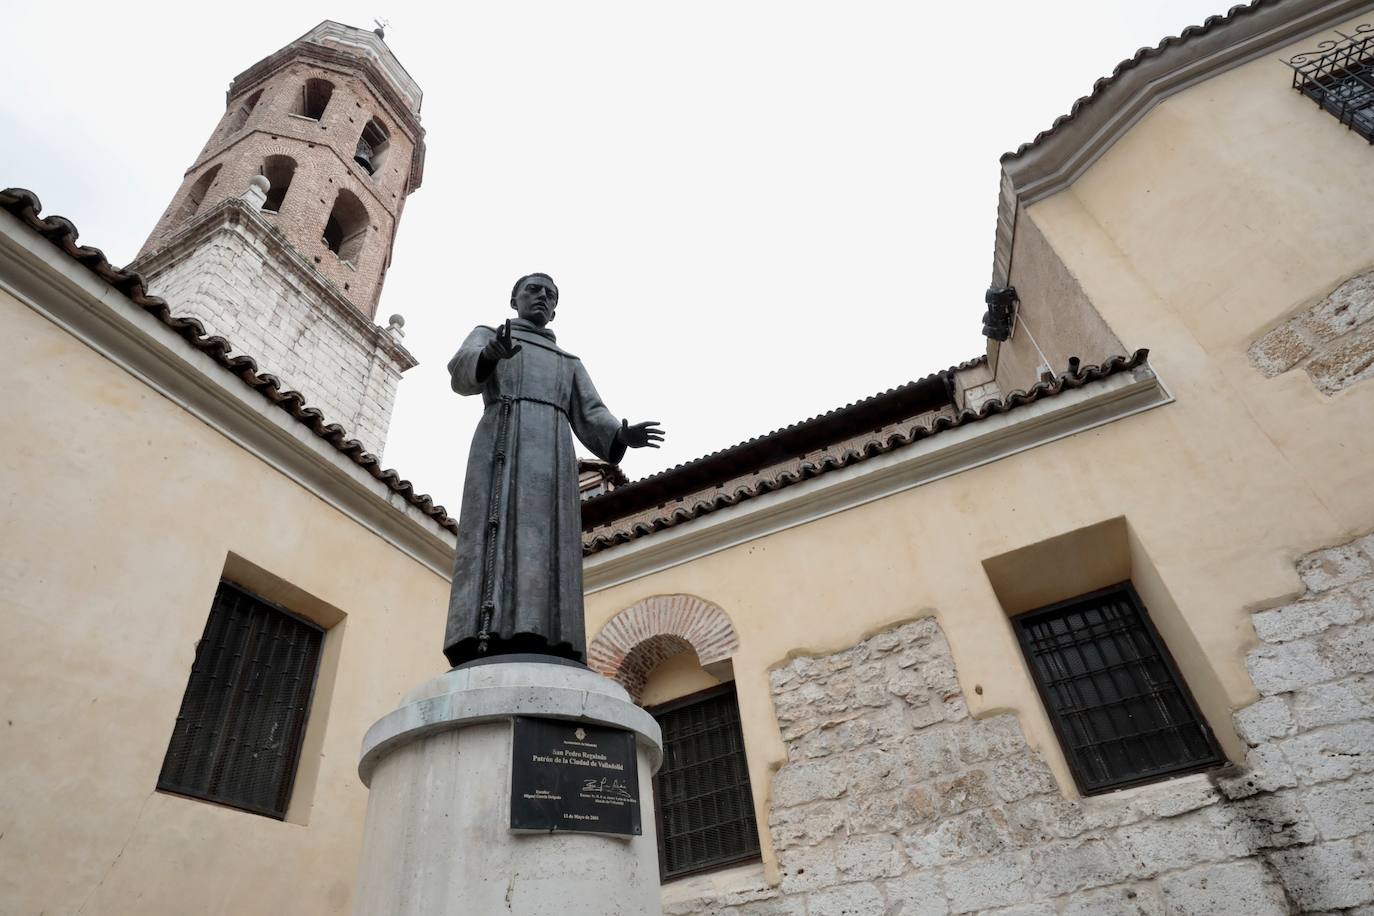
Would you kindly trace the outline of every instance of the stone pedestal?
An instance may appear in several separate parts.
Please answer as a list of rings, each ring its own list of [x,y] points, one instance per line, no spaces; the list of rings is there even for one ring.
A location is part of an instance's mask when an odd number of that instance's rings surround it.
[[[354,913],[358,916],[497,916],[643,916],[661,913],[651,778],[663,759],[659,725],[616,682],[581,667],[532,656],[505,656],[502,660],[459,667],[411,691],[396,710],[374,724],[364,739],[359,773],[370,792]],[[569,832],[521,833],[511,831],[512,716],[550,717],[634,731],[643,835],[626,837]]]

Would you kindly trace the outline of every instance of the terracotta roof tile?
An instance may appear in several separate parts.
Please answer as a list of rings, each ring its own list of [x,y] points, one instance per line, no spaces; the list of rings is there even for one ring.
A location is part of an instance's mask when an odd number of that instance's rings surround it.
[[[1153,47],[1142,47],[1131,57],[1118,64],[1109,76],[1098,79],[1094,84],[1091,93],[1075,101],[1068,113],[1057,118],[1048,130],[1040,132],[1032,141],[1022,144],[1017,150],[1001,155],[1000,161],[1005,162],[1022,156],[1033,147],[1055,134],[1065,125],[1074,120],[1085,107],[1091,104],[1126,72],[1135,68],[1146,60],[1157,56],[1174,46],[1182,44],[1207,33],[1263,6],[1273,4],[1279,0],[1254,0],[1250,3],[1233,6],[1223,15],[1211,15],[1200,25],[1191,26],[1183,30],[1179,35],[1166,37]]]
[[[898,400],[913,388],[978,364],[981,358],[816,417],[648,477],[583,502],[585,556],[700,517],[744,501],[892,451],[952,429],[974,423],[1059,394],[1146,363],[1149,351],[1141,348],[1128,356],[1114,356],[1099,366],[1090,364],[1024,391],[1019,390],[954,415],[938,414],[930,423],[914,423],[909,429],[887,432],[850,444],[841,452],[803,461],[793,469],[783,469],[727,491],[702,492],[703,499],[671,506],[665,504],[703,491],[692,470],[728,455],[735,470],[751,465],[761,469],[774,461],[769,446],[787,434],[809,426],[814,438],[824,438],[828,431],[831,444],[845,440],[841,421],[859,408],[872,409]],[[597,534],[593,530],[634,514],[644,500],[635,498],[642,490],[658,503],[660,511],[624,529]]]
[[[159,297],[148,295],[142,275],[113,266],[100,249],[77,244],[78,231],[72,221],[60,216],[40,217],[41,203],[33,192],[18,188],[0,190],[0,207],[9,212],[178,334],[196,349],[204,353],[255,391],[305,425],[314,433],[447,530],[457,532],[457,523],[429,495],[416,492],[411,482],[402,478],[395,469],[384,469],[376,456],[366,451],[361,443],[347,436],[346,430],[336,423],[328,422],[317,408],[307,406],[301,392],[284,388],[279,378],[269,373],[260,373],[255,360],[245,355],[231,355],[232,347],[224,337],[206,335],[204,327],[197,319],[173,316],[167,303]]]

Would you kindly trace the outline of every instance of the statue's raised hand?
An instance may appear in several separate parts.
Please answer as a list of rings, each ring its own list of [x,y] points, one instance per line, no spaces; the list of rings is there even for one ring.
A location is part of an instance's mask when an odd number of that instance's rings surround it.
[[[647,421],[631,425],[627,420],[622,420],[622,426],[617,435],[626,446],[633,448],[647,447],[659,448],[658,442],[664,441],[664,431],[657,425],[660,421]]]
[[[492,363],[501,360],[510,358],[522,350],[522,345],[512,343],[511,328],[511,322],[508,318],[497,331],[494,339],[485,345],[481,352],[481,356]]]

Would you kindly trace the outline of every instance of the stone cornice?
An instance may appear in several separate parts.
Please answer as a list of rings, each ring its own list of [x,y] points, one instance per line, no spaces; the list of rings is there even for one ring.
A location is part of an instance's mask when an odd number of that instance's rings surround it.
[[[682,526],[671,528],[594,553],[584,560],[584,589],[591,594],[913,488],[1172,402],[1172,398],[1149,365],[1140,366],[975,423],[949,430],[900,449],[721,510]]]
[[[0,288],[200,420],[445,580],[451,576],[455,536],[303,425],[240,382],[205,353],[194,348],[171,329],[8,213],[0,213]]]
[[[127,269],[143,274],[151,283],[163,271],[206,243],[214,234],[227,229],[241,231],[267,246],[280,266],[291,271],[294,276],[325,309],[364,338],[373,349],[385,353],[400,373],[418,365],[418,361],[407,349],[374,323],[311,265],[282,234],[248,203],[238,198],[228,198],[197,217],[155,251],[133,262]]]

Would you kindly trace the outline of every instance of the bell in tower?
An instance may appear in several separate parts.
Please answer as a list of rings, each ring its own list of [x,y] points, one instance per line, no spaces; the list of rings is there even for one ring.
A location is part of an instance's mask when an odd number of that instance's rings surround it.
[[[377,32],[326,21],[236,76],[229,87],[225,112],[131,266],[145,277],[150,290],[257,360],[261,371],[271,372],[379,456],[383,446],[400,374],[417,364],[395,335],[374,323],[404,199],[422,183],[425,146],[420,114],[422,92]]]

